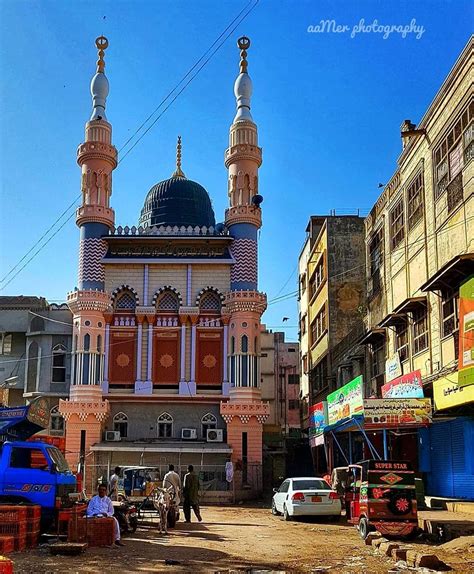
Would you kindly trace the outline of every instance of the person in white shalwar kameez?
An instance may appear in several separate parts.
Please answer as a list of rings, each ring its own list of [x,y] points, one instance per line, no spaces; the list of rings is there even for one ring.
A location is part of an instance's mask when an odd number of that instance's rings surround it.
[[[114,516],[114,511],[111,499],[106,495],[107,491],[107,485],[99,485],[98,490],[98,495],[95,495],[89,502],[86,513],[86,517],[110,517],[114,518],[115,526],[115,544],[119,546],[123,546],[123,544],[120,540],[120,529],[118,521]]]

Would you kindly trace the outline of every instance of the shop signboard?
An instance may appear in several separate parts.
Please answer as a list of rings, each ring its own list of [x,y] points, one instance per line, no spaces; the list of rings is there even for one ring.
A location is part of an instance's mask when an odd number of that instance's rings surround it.
[[[316,436],[323,433],[324,428],[327,424],[327,405],[326,400],[318,403],[311,406],[309,410],[309,420],[310,424],[309,431],[311,437]]]
[[[459,309],[459,378],[458,382],[460,387],[466,386],[474,384],[474,276],[471,276],[468,280],[463,283],[460,288]]]
[[[382,386],[381,391],[383,398],[423,398],[424,396],[420,369],[397,378]]]
[[[447,376],[439,379],[433,382],[433,386],[434,402],[436,410],[441,410],[459,406],[468,403],[474,403],[474,385],[462,386],[458,385],[458,372],[455,372]]]
[[[363,414],[363,377],[359,376],[327,396],[328,424],[333,424],[357,414]]]
[[[369,429],[378,428],[419,427],[429,425],[431,422],[432,409],[431,404],[431,399],[425,398],[386,399],[368,399],[364,400],[364,427]]]
[[[386,380],[388,382],[401,376],[402,374],[402,368],[398,352],[386,360],[385,370]]]

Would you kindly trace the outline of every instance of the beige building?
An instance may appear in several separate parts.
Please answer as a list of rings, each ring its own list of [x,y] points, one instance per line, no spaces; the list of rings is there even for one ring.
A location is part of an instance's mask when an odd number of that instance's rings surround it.
[[[472,87],[472,50],[474,45],[472,37],[417,127],[407,120],[401,125],[403,150],[398,159],[398,166],[366,220],[366,238],[368,285],[367,341],[371,350],[371,391],[378,394],[385,381],[386,360],[392,363],[399,357],[403,374],[409,373],[419,369],[431,395],[430,383],[448,372],[457,370],[458,346],[458,303],[460,282],[474,269],[474,161],[474,107]]]

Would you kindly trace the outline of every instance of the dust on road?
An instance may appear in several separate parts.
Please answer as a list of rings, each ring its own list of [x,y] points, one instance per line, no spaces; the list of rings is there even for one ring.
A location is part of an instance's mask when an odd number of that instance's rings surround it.
[[[155,526],[141,526],[134,535],[124,538],[125,548],[91,548],[78,557],[51,556],[47,548],[43,547],[23,553],[12,554],[16,574],[45,574],[102,573],[107,574],[167,572],[172,573],[212,573],[243,569],[272,569],[301,574],[324,567],[328,569],[327,574],[358,574],[362,573],[375,574],[387,573],[393,566],[394,562],[376,554],[361,541],[354,527],[343,522],[335,523],[323,519],[285,522],[279,517],[272,516],[267,508],[230,507],[206,507],[202,510],[203,522],[187,524],[180,521],[167,535],[160,535]],[[474,554],[440,554],[437,550],[438,555],[454,567],[453,573],[474,572]],[[432,549],[416,544],[420,551]],[[167,565],[166,560],[174,562]]]

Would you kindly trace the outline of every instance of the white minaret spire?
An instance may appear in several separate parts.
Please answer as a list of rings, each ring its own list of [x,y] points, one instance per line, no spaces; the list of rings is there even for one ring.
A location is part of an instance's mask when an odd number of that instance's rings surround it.
[[[240,69],[240,73],[237,78],[234,85],[234,92],[236,99],[237,109],[237,113],[234,119],[234,123],[243,120],[254,122],[250,110],[250,100],[252,93],[252,81],[247,72],[248,63],[246,59],[247,55],[247,50],[250,46],[250,39],[244,35],[236,41],[241,52]]]
[[[97,71],[91,81],[90,89],[93,102],[93,109],[90,121],[97,120],[107,120],[105,113],[106,101],[109,91],[109,83],[104,71],[105,65],[104,56],[104,52],[108,45],[108,40],[103,36],[101,36],[96,39],[96,46],[99,50],[98,54],[99,58],[97,62]]]

